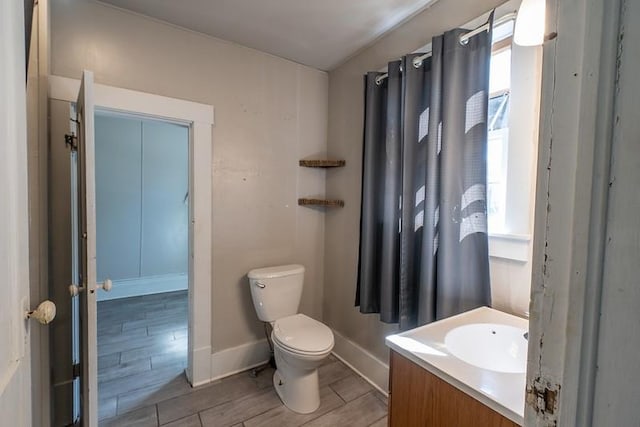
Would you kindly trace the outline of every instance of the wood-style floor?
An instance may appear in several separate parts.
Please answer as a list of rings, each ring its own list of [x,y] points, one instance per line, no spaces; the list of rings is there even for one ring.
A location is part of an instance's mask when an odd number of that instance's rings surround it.
[[[315,413],[305,415],[297,414],[284,407],[274,390],[272,383],[273,369],[267,368],[254,378],[246,371],[197,388],[191,388],[184,377],[187,347],[187,292],[170,293],[100,302],[98,308],[99,350],[99,401],[101,427],[148,427],[162,426],[181,427],[256,427],[260,426],[279,427],[307,426],[313,427],[360,426],[382,427],[387,425],[387,399],[360,377],[333,356],[327,358],[319,370],[321,394],[321,406]]]
[[[99,419],[106,419],[143,406],[159,391],[168,386],[181,383],[184,369],[187,363],[187,338],[188,312],[187,291],[182,291],[98,302],[98,347]],[[118,424],[100,423],[108,425],[126,425]]]

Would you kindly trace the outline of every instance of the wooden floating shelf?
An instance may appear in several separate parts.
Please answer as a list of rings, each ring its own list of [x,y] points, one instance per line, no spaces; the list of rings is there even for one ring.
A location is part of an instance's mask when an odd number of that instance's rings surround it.
[[[298,205],[303,206],[335,207],[344,207],[344,201],[336,199],[328,199],[306,198],[298,198]],[[345,166],[346,160],[313,159],[315,160],[300,160],[299,165],[303,167],[320,168],[332,168]]]
[[[303,198],[299,198],[298,201],[298,205],[303,206],[312,206],[333,207],[344,207],[344,201],[335,199],[319,199]]]
[[[346,162],[345,160],[328,160],[300,160],[298,165],[305,167],[322,168],[326,168],[341,167],[345,166]]]

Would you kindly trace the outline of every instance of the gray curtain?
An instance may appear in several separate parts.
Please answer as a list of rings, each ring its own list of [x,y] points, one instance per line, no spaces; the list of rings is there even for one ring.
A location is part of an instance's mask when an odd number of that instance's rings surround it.
[[[370,72],[365,77],[365,112],[359,266],[356,304],[362,313],[379,313],[383,322],[399,324],[402,330],[457,314],[490,303],[490,289],[486,205],[486,168],[489,67],[491,52],[491,31],[476,35],[463,45],[458,39],[466,30],[456,29],[432,40],[432,55],[417,69],[413,64],[414,54],[388,64],[388,77],[379,84],[375,79],[382,73]]]

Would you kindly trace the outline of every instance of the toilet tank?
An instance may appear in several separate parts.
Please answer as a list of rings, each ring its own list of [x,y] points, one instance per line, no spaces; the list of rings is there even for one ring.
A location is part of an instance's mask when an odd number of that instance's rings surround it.
[[[259,319],[265,322],[272,322],[280,318],[296,314],[298,310],[302,292],[305,266],[293,264],[295,265],[287,265],[255,269],[248,272],[249,283],[254,306]]]

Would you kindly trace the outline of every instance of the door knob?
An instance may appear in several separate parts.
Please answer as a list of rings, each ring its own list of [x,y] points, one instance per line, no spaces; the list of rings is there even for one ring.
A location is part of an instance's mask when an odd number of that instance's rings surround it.
[[[102,283],[97,285],[97,288],[101,288],[103,291],[108,292],[112,289],[113,285],[111,279],[104,279],[106,280]]]
[[[26,312],[24,316],[28,319],[32,318],[36,320],[40,323],[44,325],[48,324],[53,321],[56,315],[56,306],[52,301],[46,300],[39,304],[35,310]]]
[[[85,288],[82,286],[80,286],[73,284],[68,287],[71,296],[73,297],[77,296],[80,292],[84,291]]]
[[[102,289],[103,291],[108,292],[112,289],[113,285],[111,279],[105,279],[105,281],[101,283],[97,284],[96,288]],[[70,295],[73,297],[78,295],[79,293],[84,291],[85,290],[84,286],[72,285],[70,285],[69,288]]]

